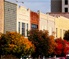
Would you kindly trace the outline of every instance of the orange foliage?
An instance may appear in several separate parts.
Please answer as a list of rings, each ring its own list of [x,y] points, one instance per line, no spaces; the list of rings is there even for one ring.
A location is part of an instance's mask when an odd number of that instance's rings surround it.
[[[34,46],[31,41],[29,41],[26,37],[23,42],[23,44],[27,47],[24,49],[30,49],[32,46],[34,49]]]
[[[25,46],[24,50],[25,48],[25,52],[26,51],[30,49],[31,47],[34,51],[34,46],[30,40],[29,42],[28,38],[24,38],[26,37],[20,35],[19,33],[13,32],[7,32],[7,36],[9,36],[10,34],[11,42],[9,45],[9,48],[12,49],[16,46],[18,45],[19,46]]]
[[[51,53],[53,53],[55,48],[56,44],[54,40],[54,36],[50,35],[52,36],[49,36],[49,47],[50,47],[48,52]]]
[[[34,46],[31,41],[28,40],[28,38],[26,38],[18,33],[16,32],[7,32],[6,34],[2,34],[0,42],[2,48],[1,51],[3,49],[3,51],[6,51],[7,55],[8,53],[12,54],[15,54],[16,57],[18,52],[18,56],[19,54],[21,56],[22,54],[22,56],[25,55],[32,54],[30,53],[34,52],[34,48],[35,50]],[[4,46],[5,47],[3,47],[3,46]],[[4,53],[4,54],[5,54],[6,53]]]

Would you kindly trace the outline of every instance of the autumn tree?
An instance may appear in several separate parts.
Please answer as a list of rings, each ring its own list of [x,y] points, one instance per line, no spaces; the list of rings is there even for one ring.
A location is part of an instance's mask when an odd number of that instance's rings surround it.
[[[64,49],[65,51],[66,45],[63,39],[62,38],[58,38],[56,39],[55,40],[56,44],[57,44],[55,48],[54,54],[58,56],[65,56]]]
[[[52,54],[54,47],[55,43],[54,45],[54,38],[50,36],[50,38],[48,32],[49,31],[44,30],[46,31],[33,30],[31,30],[29,34],[29,40],[32,41],[35,46],[36,50],[35,48],[35,53],[33,53],[34,58],[35,57],[38,57],[39,55],[43,56],[47,56],[51,54]],[[52,39],[52,40],[51,41],[51,39]]]
[[[64,37],[65,40],[69,41],[69,30],[65,32]]]
[[[64,40],[65,45],[64,52],[65,55],[69,53],[69,42],[66,40]]]
[[[2,34],[0,40],[0,55],[9,55],[7,54],[15,55],[17,57],[21,57],[22,56],[31,54],[34,50],[34,46],[30,40],[29,42],[29,40],[18,33],[14,32],[7,32],[6,34]]]
[[[49,48],[48,53],[53,56],[54,54],[53,55],[54,51],[54,50],[57,45],[54,39],[54,36],[52,35],[50,35],[49,38],[48,42],[49,40]]]

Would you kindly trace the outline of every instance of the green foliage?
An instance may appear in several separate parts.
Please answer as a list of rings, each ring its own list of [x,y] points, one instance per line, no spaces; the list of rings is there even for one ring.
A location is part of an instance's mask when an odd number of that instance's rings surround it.
[[[38,57],[39,55],[43,56],[47,56],[53,53],[54,48],[51,47],[54,47],[54,39],[51,40],[51,38],[49,36],[48,31],[43,31],[35,30],[31,30],[29,34],[29,40],[33,42],[32,43],[35,45],[35,49],[36,48],[34,53],[33,54],[32,53],[33,57]],[[51,43],[52,41],[53,40],[53,44]],[[51,45],[50,46],[50,44],[51,44]],[[52,49],[53,49],[53,50],[52,51]]]
[[[69,41],[69,30],[65,32],[64,37],[65,40]]]
[[[6,55],[11,54],[17,56],[15,57],[19,57],[31,54],[34,50],[34,45],[31,43],[33,42],[31,42],[26,38],[25,38],[21,35],[19,33],[13,32],[7,32],[6,34],[2,34],[0,40],[0,55]]]

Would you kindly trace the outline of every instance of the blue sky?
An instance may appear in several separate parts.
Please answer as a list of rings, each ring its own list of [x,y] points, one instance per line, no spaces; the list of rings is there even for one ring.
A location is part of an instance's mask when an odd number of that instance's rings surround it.
[[[13,2],[18,1],[18,4],[26,7],[26,8],[30,8],[32,11],[38,11],[39,10],[44,13],[49,12],[50,12],[50,0],[9,0],[7,1],[12,1]],[[25,3],[20,3],[23,2]]]

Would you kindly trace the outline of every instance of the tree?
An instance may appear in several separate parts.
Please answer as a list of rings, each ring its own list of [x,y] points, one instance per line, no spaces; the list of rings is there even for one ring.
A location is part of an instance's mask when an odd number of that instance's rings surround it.
[[[51,36],[49,37],[48,31],[45,30],[45,31],[39,31],[39,30],[31,30],[29,34],[29,40],[32,41],[33,44],[35,45],[35,48],[36,48],[34,53],[33,53],[33,57],[38,57],[40,55],[40,56],[47,56],[53,53],[53,49],[54,49],[54,41],[53,38]],[[51,43],[51,42],[53,42]],[[52,39],[52,40],[51,40]],[[51,44],[51,45],[50,45]]]
[[[69,30],[65,32],[64,37],[65,40],[69,41]]]
[[[65,55],[69,53],[69,42],[65,40],[64,41],[65,45],[64,52]]]
[[[55,43],[54,36],[52,35],[50,35],[49,38],[48,42],[49,40],[49,48],[48,53],[52,55],[52,54],[55,55],[53,53],[56,46],[56,41]]]
[[[58,56],[65,56],[64,49],[65,51],[66,45],[63,39],[62,38],[58,38],[56,39],[55,40],[55,41],[57,45],[55,48],[54,53],[55,54]]]
[[[2,34],[0,40],[0,54],[2,55],[6,55],[11,54],[16,56],[17,57],[21,57],[22,56],[31,54],[34,50],[34,46],[31,41],[30,41],[26,38],[25,38],[21,35],[19,33],[13,32],[7,32],[6,34]]]

